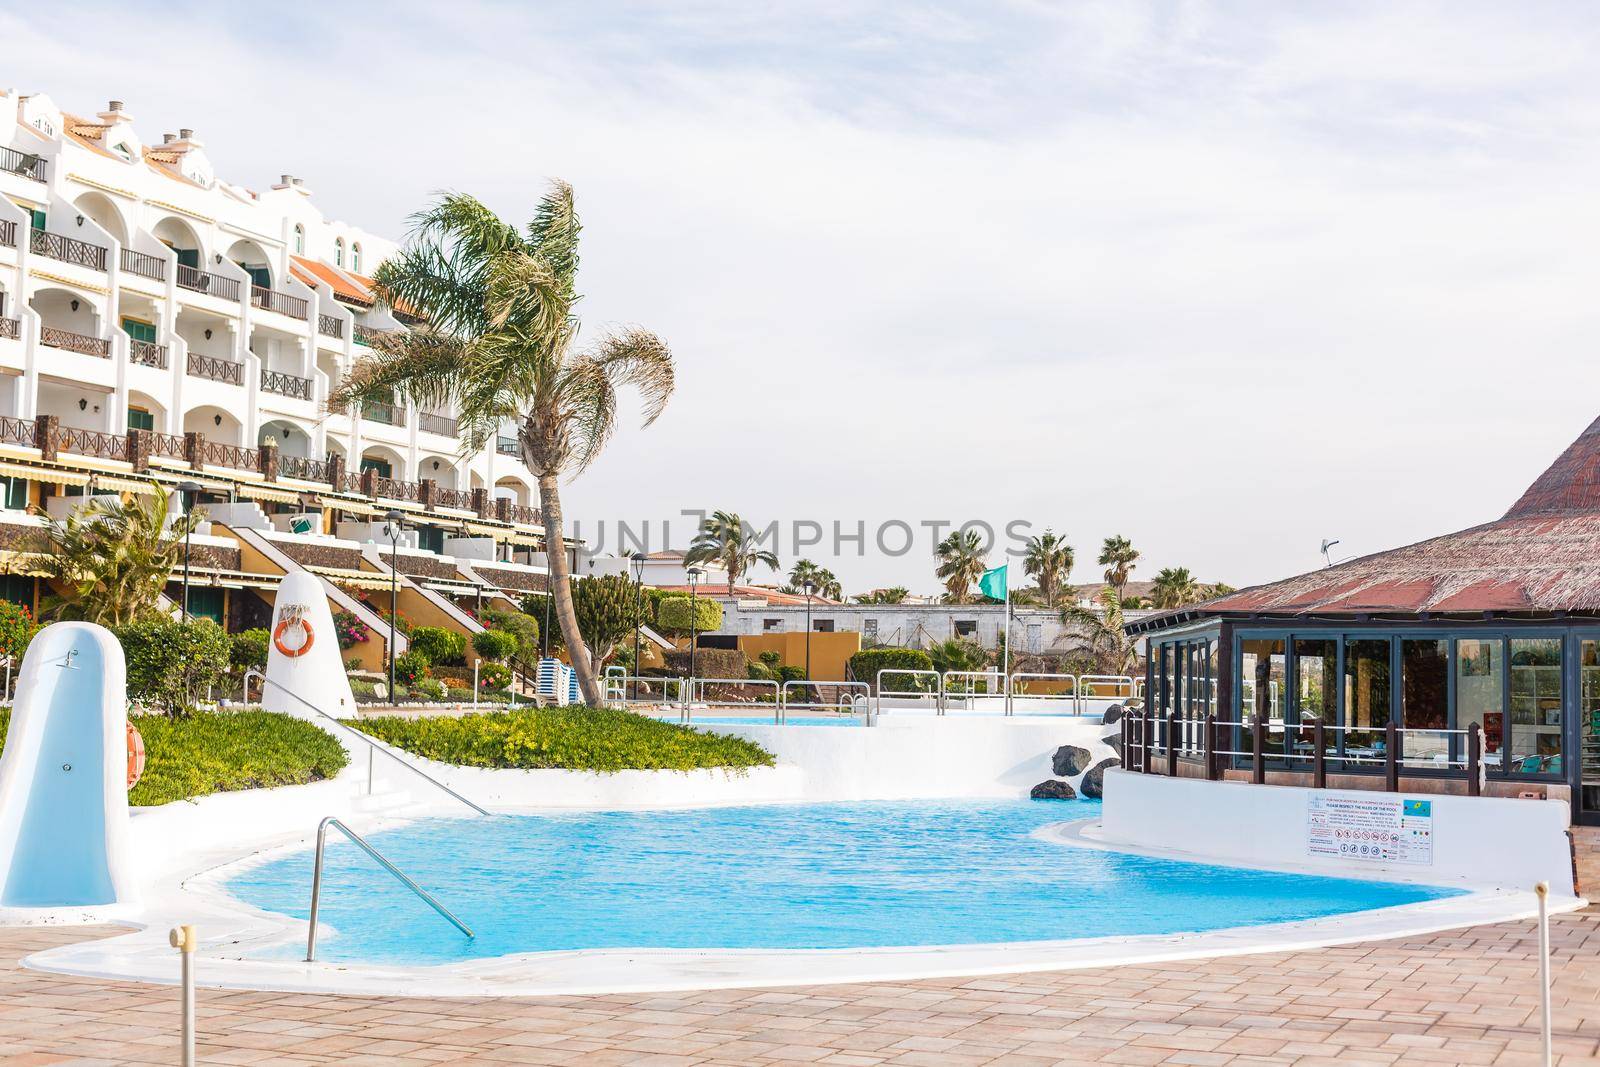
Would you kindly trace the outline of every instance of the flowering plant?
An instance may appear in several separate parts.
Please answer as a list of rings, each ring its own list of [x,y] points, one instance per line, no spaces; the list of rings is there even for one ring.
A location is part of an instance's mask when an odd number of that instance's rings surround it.
[[[348,649],[357,644],[367,642],[370,638],[370,628],[352,613],[337,610],[333,615],[334,629],[341,649]]]

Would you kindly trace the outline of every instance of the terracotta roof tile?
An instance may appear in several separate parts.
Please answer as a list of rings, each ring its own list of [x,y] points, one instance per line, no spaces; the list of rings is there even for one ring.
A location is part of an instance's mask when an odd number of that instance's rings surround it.
[[[375,302],[369,281],[321,262],[300,256],[290,256],[293,264],[329,285],[338,297],[369,307]],[[307,282],[315,288],[318,282]]]

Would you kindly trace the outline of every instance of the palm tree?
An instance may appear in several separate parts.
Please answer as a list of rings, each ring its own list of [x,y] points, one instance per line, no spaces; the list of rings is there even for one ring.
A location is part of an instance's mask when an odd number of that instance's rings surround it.
[[[894,605],[904,603],[909,595],[909,590],[901,585],[872,590],[868,593],[856,595],[854,599],[857,604],[868,605]]]
[[[560,496],[562,478],[578,475],[597,458],[616,426],[619,388],[632,385],[641,392],[645,426],[660,415],[675,385],[671,353],[659,337],[636,326],[607,334],[580,352],[576,285],[580,226],[570,185],[557,181],[541,200],[533,219],[521,229],[499,218],[473,197],[450,193],[416,216],[412,239],[377,271],[377,290],[384,301],[422,319],[418,329],[378,335],[373,348],[329,398],[330,408],[389,399],[393,392],[424,408],[454,405],[464,452],[481,450],[507,421],[514,426],[518,455],[537,479],[555,614],[586,701],[598,705],[601,694],[573,607]]]
[[[1123,597],[1126,584],[1140,554],[1125,537],[1117,535],[1105,538],[1097,563],[1106,568],[1104,574],[1105,580],[1115,587],[1119,600]]]
[[[1123,631],[1123,611],[1120,598],[1114,588],[1106,585],[1096,597],[1097,608],[1073,604],[1063,608],[1060,616],[1064,624],[1074,630],[1102,673],[1125,676],[1131,673],[1138,660],[1138,644]]]
[[[1068,581],[1075,561],[1074,550],[1063,536],[1059,536],[1047,529],[1044,534],[1031,537],[1026,545],[1023,562],[1025,574],[1035,578],[1046,608],[1054,608],[1058,589]]]
[[[1152,586],[1152,602],[1157,609],[1168,609],[1180,607],[1200,601],[1203,597],[1202,589],[1188,569],[1183,567],[1167,567],[1158,572]]]
[[[62,519],[51,518],[35,540],[42,557],[38,563],[57,590],[46,597],[44,612],[58,619],[82,620],[108,626],[120,626],[156,612],[162,592],[182,558],[183,540],[202,517],[198,512],[173,517],[165,493],[136,494],[130,503],[97,496]]]
[[[975,530],[954,531],[939,543],[935,551],[940,563],[935,575],[944,582],[947,591],[946,600],[952,603],[965,603],[970,600],[969,587],[979,580],[986,568],[980,536]]]
[[[801,559],[794,565],[789,574],[783,592],[800,593],[808,581],[816,593],[826,599],[835,600],[843,600],[842,585],[831,571],[807,559]]]
[[[776,570],[778,566],[778,559],[772,551],[759,548],[759,541],[753,538],[753,529],[745,524],[739,514],[718,510],[704,520],[685,557],[685,562],[689,564],[716,562],[727,571],[730,595],[741,576],[759,563]]]

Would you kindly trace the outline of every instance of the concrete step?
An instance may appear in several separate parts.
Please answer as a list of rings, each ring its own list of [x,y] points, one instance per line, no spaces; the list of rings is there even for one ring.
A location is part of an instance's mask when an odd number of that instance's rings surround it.
[[[386,791],[381,789],[371,794],[367,793],[363,790],[356,796],[353,806],[356,811],[367,813],[390,813],[413,804],[415,799],[410,792],[403,790]]]

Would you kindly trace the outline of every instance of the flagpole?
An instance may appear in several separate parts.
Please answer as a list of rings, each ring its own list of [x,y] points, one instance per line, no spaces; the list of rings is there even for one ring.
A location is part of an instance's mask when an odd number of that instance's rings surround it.
[[[1004,606],[1005,614],[1003,650],[1002,682],[1003,692],[1009,693],[1010,630],[1011,616],[1011,604],[1009,594],[1009,560],[1004,565],[1006,582],[1005,587]]]

